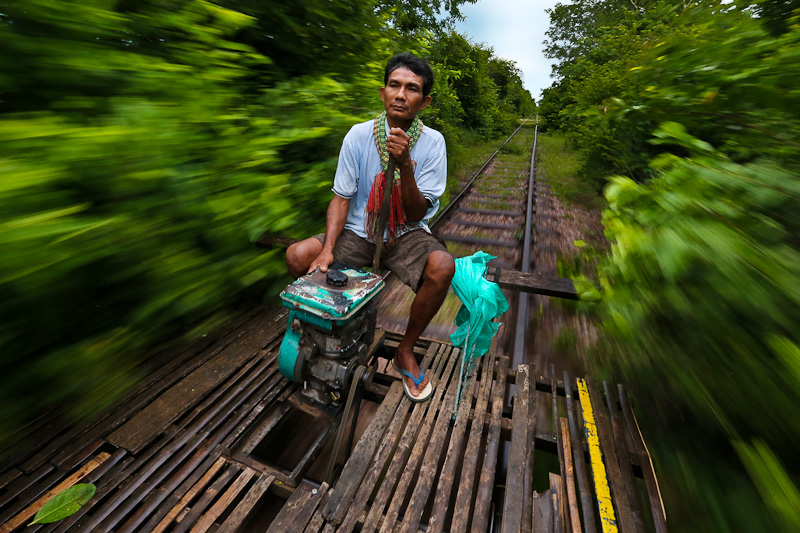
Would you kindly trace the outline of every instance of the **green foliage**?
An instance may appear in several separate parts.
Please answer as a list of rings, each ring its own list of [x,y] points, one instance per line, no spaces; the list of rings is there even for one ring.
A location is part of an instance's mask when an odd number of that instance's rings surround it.
[[[493,57],[493,50],[470,42],[460,34],[452,32],[438,38],[430,47],[431,61],[437,65],[454,97],[445,102],[450,129],[454,127],[452,119],[457,118],[456,127],[472,130],[485,139],[511,131],[519,117],[532,114],[535,108],[530,94],[522,88],[520,73],[513,63]],[[435,125],[446,121],[438,120],[438,115],[434,114]]]
[[[795,174],[767,161],[737,164],[702,142],[687,136],[680,127],[670,125],[659,131],[691,154],[691,159],[666,154],[652,162],[659,174],[646,185],[639,185],[629,178],[615,177],[605,192],[610,206],[604,220],[613,251],[605,272],[603,314],[608,355],[603,360],[646,402],[645,411],[666,428],[650,434],[663,444],[686,438],[676,427],[701,428],[705,445],[756,436],[788,464],[800,435],[795,421],[800,415],[800,383],[797,372],[800,337],[796,325],[800,319],[800,291],[797,284],[800,249],[796,236],[800,230],[800,183]],[[725,522],[730,531],[736,530],[738,511],[731,511]],[[685,493],[673,505],[692,507]],[[704,501],[717,498],[713,494],[694,495]],[[677,512],[698,521],[698,515],[682,510]],[[749,505],[742,512],[765,513]],[[796,483],[798,472],[783,473]],[[692,475],[703,477],[701,468]]]
[[[66,489],[47,502],[36,514],[33,521],[28,525],[51,523],[69,517],[75,513],[94,496],[96,489],[95,485],[91,484],[76,484]]]
[[[798,437],[799,394],[800,246],[800,183],[797,177],[800,164],[800,95],[796,88],[800,26],[788,3],[650,3],[646,10],[629,10],[619,2],[582,2],[574,8],[562,8],[554,22],[552,55],[561,60],[554,71],[561,77],[546,93],[541,107],[548,129],[562,129],[586,161],[582,176],[587,185],[599,187],[608,173],[618,173],[604,191],[610,207],[603,218],[612,251],[602,270],[603,299],[596,309],[603,319],[602,345],[595,358],[595,366],[614,373],[639,399],[637,407],[658,462],[672,529],[683,531],[797,531],[799,473],[793,460]]]

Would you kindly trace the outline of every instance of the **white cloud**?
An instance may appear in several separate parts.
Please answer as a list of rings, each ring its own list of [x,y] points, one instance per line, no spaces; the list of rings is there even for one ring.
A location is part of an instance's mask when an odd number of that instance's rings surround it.
[[[480,0],[475,4],[463,4],[461,9],[467,20],[456,24],[457,31],[468,36],[473,42],[484,43],[494,49],[496,56],[514,61],[523,74],[524,85],[538,101],[542,89],[550,86],[551,61],[544,57],[542,42],[546,39],[545,32],[549,25],[549,16],[545,13],[545,9],[554,7],[559,0]]]

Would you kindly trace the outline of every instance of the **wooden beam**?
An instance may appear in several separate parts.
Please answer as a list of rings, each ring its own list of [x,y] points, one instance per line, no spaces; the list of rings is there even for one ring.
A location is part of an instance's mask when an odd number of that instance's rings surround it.
[[[567,278],[553,277],[511,270],[501,270],[498,279],[496,267],[488,267],[485,275],[488,280],[496,282],[501,288],[518,291],[577,300],[579,299],[572,280]]]
[[[255,243],[255,245],[260,248],[264,248],[268,249],[272,248],[287,249],[290,245],[302,240],[288,237],[284,237],[264,233]]]

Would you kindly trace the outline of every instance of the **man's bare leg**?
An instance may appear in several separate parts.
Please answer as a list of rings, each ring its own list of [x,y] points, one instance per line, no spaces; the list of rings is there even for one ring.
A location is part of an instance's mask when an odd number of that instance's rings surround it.
[[[419,366],[413,354],[413,346],[442,305],[455,272],[455,265],[452,257],[449,253],[442,251],[434,251],[429,255],[423,275],[423,281],[412,304],[408,324],[404,338],[398,346],[394,359],[396,364],[416,377],[420,375]],[[424,389],[430,379],[427,375],[418,388],[409,377],[404,378],[412,396],[418,396],[420,390]]]
[[[291,276],[298,278],[306,274],[312,261],[318,257],[324,245],[316,238],[312,237],[290,245],[286,252],[286,265]]]

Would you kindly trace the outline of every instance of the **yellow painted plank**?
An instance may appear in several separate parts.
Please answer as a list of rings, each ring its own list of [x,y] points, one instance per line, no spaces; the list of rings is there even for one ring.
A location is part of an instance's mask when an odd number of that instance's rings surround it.
[[[591,465],[603,533],[617,533],[618,531],[606,470],[604,465],[593,411],[586,382],[578,377],[577,382],[581,406],[583,411],[583,415],[590,456]]]

